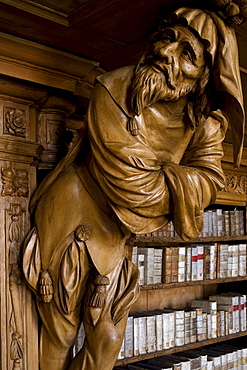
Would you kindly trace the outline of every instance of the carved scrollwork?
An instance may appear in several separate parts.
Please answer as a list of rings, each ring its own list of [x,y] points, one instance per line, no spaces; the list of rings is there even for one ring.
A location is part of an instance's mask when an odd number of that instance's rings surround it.
[[[22,218],[25,212],[19,204],[12,204],[10,209],[6,211],[8,217],[8,221],[6,224],[6,231],[8,243],[9,265],[9,289],[12,307],[12,311],[9,325],[11,332],[10,353],[10,357],[13,362],[12,370],[21,369],[20,361],[23,357],[22,338],[22,317],[21,313],[20,290],[21,280],[20,257],[20,244],[21,240]]]
[[[4,196],[11,196],[28,197],[29,195],[28,178],[28,174],[27,170],[19,169],[14,169],[2,167],[2,168],[1,172],[3,185],[1,195]]]
[[[5,113],[5,123],[4,132],[8,134],[19,136],[25,136],[26,130],[26,124],[25,111],[20,109],[14,108],[7,108],[7,110]]]
[[[240,194],[245,195],[247,190],[247,178],[246,174],[242,173],[236,174],[238,173],[225,173],[226,181],[226,185],[225,189],[222,190],[225,192],[227,192],[236,194]]]

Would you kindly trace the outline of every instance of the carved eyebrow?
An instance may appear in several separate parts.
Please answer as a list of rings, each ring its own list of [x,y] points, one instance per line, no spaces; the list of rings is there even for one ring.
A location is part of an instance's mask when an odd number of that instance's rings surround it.
[[[164,36],[168,35],[172,36],[176,41],[179,35],[179,31],[172,28],[166,27],[168,28],[165,28],[163,32],[161,37],[163,38]]]

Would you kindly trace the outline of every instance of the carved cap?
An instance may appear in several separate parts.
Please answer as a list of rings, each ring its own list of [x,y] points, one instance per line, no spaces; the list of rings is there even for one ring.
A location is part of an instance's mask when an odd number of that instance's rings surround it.
[[[161,22],[160,27],[160,33],[162,29],[169,25],[180,23],[192,29],[201,39],[204,44],[207,53],[209,57],[209,66],[211,69],[211,74],[216,91],[220,93],[216,102],[215,109],[221,109],[227,117],[228,121],[231,125],[233,141],[233,154],[235,167],[239,167],[241,159],[243,146],[244,134],[244,123],[245,119],[244,114],[242,88],[239,69],[238,48],[234,29],[226,24],[216,13],[205,10],[197,9],[191,9],[183,7],[172,13],[168,18]]]

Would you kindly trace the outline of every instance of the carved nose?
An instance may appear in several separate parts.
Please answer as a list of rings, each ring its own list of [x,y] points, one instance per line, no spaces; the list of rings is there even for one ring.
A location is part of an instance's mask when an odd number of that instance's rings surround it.
[[[174,58],[174,46],[173,44],[169,44],[169,45],[162,46],[159,50],[159,54],[162,58],[166,64],[171,64]]]

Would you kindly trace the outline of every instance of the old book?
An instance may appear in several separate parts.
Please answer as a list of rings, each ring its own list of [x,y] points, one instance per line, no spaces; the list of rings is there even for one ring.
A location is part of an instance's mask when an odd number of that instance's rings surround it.
[[[186,248],[186,255],[185,272],[185,280],[187,281],[191,281],[191,252],[192,248],[189,246],[187,247]]]
[[[163,348],[165,349],[170,348],[175,346],[175,311],[170,309],[164,309],[163,312]]]
[[[226,244],[219,244],[219,273],[218,277],[221,278],[225,278],[227,277],[228,265],[228,245]]]
[[[163,319],[162,312],[156,312],[156,310],[154,311],[155,315],[155,322],[156,340],[156,347],[157,351],[159,351],[163,349]]]
[[[175,346],[183,346],[185,341],[184,336],[184,310],[176,309],[178,310],[174,310],[175,314]]]
[[[239,244],[239,256],[238,254],[239,262],[239,271],[238,275],[241,276],[245,276],[246,274],[246,243],[241,243],[243,244]]]
[[[133,352],[134,356],[138,356],[139,354],[139,314],[137,313],[133,315]]]
[[[154,251],[154,284],[158,284],[162,282],[162,273],[163,255],[163,249],[159,248],[155,248]]]
[[[197,280],[203,280],[203,273],[204,257],[204,246],[202,245],[198,245],[197,248],[198,253],[197,260]]]
[[[171,283],[172,279],[172,247],[166,246],[168,247],[165,247],[163,265],[163,282],[166,283]]]
[[[145,270],[144,272],[145,276],[145,284],[149,285],[153,285],[154,283],[154,248],[148,247],[146,247]]]
[[[222,304],[218,304],[218,309],[219,311],[227,313],[227,316],[225,313],[225,319],[227,320],[227,324],[228,334],[232,334],[234,333],[233,320],[233,309],[232,305]]]
[[[179,253],[179,247],[172,247],[172,257],[171,274],[171,282],[177,282],[178,280],[178,271]]]
[[[187,344],[191,343],[190,339],[191,331],[191,313],[192,311],[193,310],[185,308],[187,309],[184,309],[184,340],[185,344]]]
[[[155,313],[151,311],[152,312],[145,312],[146,318],[146,341],[147,353],[155,352],[156,350],[156,328]]]
[[[117,359],[123,359],[125,356],[125,349],[124,351],[125,345],[125,341],[124,338],[118,355]]]
[[[237,332],[236,331],[236,308],[234,305],[235,302],[234,297],[224,294],[219,294],[215,295],[209,296],[209,300],[216,301],[217,303],[218,308],[220,304],[221,305],[227,305],[232,306],[232,310],[233,314],[232,313],[233,321],[233,333]]]
[[[209,333],[210,327],[209,325],[208,327],[208,339],[212,338],[216,338],[217,334],[216,335],[217,327],[217,305],[216,301],[212,301],[204,299],[197,299],[191,301],[191,306],[195,308],[197,307],[201,307],[202,308],[202,312],[209,314],[210,314],[211,317],[209,322],[211,323],[211,330]]]
[[[230,217],[230,234],[231,236],[235,236],[236,234],[236,221],[235,210],[231,210],[229,211]]]
[[[198,250],[197,246],[192,246],[191,255],[191,280],[194,281],[198,280],[197,269],[198,263]]]
[[[213,210],[212,213],[212,230],[213,236],[218,236],[218,225],[217,214],[217,210]]]
[[[132,255],[132,261],[137,267],[137,260],[138,250],[138,246],[133,246]]]
[[[190,342],[193,343],[197,341],[197,313],[196,309],[192,309],[191,312],[191,321],[190,326],[191,324],[190,337]]]
[[[223,231],[223,214],[222,209],[216,209],[217,219],[217,236],[224,236]]]
[[[209,280],[211,277],[210,271],[211,269],[211,246],[209,245],[205,245],[204,248],[204,266],[203,275],[205,280]]]
[[[143,315],[139,316],[139,332],[138,330],[139,336],[139,354],[143,354],[147,352],[147,331],[146,316],[141,316]]]
[[[129,316],[127,322],[124,339],[124,357],[128,358],[133,356],[134,340],[134,334],[133,323],[134,321],[133,316]]]
[[[239,253],[238,248],[238,244],[234,244],[233,247],[233,260],[232,273],[232,277],[237,277],[239,274],[238,256]]]
[[[230,232],[230,215],[229,210],[225,210],[224,209],[223,214],[225,229],[225,236],[229,236],[231,235]]]
[[[138,252],[137,261],[137,266],[139,270],[139,285],[144,285],[145,273],[145,254],[140,252]]]
[[[179,247],[178,254],[178,282],[184,282],[185,280],[185,272],[186,254],[186,248],[184,247]]]
[[[203,322],[202,315],[203,311],[202,313],[202,308],[195,308],[196,310],[197,317],[196,321],[197,325],[197,341],[202,341],[203,339]]]

